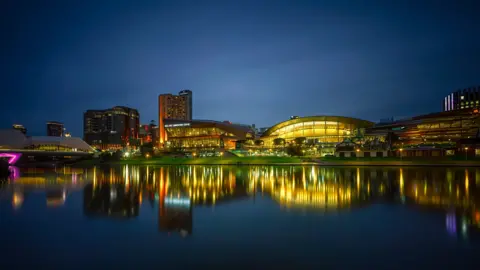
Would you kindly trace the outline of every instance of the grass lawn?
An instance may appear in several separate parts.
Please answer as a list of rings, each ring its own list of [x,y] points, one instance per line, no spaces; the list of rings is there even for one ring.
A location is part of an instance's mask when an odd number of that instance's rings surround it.
[[[244,165],[265,164],[298,163],[302,163],[302,159],[295,157],[215,157],[193,158],[156,157],[147,159],[142,157],[143,158],[138,158],[126,159],[118,161],[105,162],[111,164],[136,164],[141,165],[145,164],[154,165],[158,164],[159,165],[165,164],[166,165],[184,164],[189,165],[207,165],[211,164],[220,165],[235,165],[240,164]],[[78,163],[77,165],[85,165],[92,164],[96,161],[90,161],[88,160],[83,162]]]
[[[332,164],[337,164],[354,165],[360,163],[372,163],[372,165],[385,163],[385,165],[395,165],[395,163],[400,165],[431,164],[465,164],[480,163],[480,160],[472,158],[467,160],[456,157],[434,158],[429,159],[423,158],[405,158],[401,159],[396,157],[379,157],[357,158],[351,157],[347,158],[333,157],[314,158],[304,157],[212,157],[192,158],[156,157],[148,159],[141,157],[107,162],[103,164],[119,164],[142,165],[255,165],[298,164],[306,162],[313,162],[321,164],[323,162]],[[75,166],[89,166],[99,164],[99,160],[86,160],[75,164]]]

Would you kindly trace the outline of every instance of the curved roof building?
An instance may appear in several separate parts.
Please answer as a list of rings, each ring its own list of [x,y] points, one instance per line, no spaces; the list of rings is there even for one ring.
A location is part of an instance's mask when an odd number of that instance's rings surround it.
[[[372,127],[375,123],[368,121],[355,118],[336,116],[309,116],[307,117],[300,117],[292,119],[276,124],[264,132],[262,136],[267,145],[271,144],[275,138],[281,138],[288,142],[296,139],[294,138],[304,137],[308,140],[312,140],[316,143],[337,143],[341,142],[346,138],[362,135],[365,128]]]
[[[64,152],[74,151],[92,153],[96,150],[93,148],[80,138],[72,137],[35,136],[25,136],[21,131],[13,129],[7,129],[5,130],[0,130],[0,150],[24,150],[26,149],[44,151],[66,151]]]
[[[189,121],[165,119],[165,123],[164,125],[167,135],[167,144],[169,147],[185,149],[209,149],[214,150],[218,148],[233,149],[236,141],[254,138],[254,132],[250,127],[243,125],[233,124],[229,122],[222,122],[206,120],[193,120]]]

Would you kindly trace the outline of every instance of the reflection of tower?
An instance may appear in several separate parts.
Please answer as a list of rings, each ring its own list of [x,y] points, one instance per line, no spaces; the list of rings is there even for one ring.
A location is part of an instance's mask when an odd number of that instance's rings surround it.
[[[178,231],[182,234],[188,235],[192,233],[192,206],[191,201],[188,195],[179,196],[175,196],[169,195],[170,196],[165,196],[160,200],[159,219],[159,227],[160,231]]]

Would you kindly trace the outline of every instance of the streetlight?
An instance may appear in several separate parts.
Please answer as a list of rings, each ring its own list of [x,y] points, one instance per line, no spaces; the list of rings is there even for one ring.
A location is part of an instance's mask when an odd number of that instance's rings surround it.
[[[222,160],[224,153],[225,152],[220,152],[219,154]]]
[[[399,149],[400,153],[401,161],[403,161],[403,155],[402,151],[403,153],[403,148],[401,148]]]
[[[465,149],[465,159],[466,161],[468,157],[467,153],[468,155],[468,147],[463,148]]]

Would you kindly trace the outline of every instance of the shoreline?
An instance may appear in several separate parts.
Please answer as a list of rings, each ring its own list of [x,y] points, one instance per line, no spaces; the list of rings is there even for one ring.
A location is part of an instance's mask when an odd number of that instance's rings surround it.
[[[256,158],[244,158],[226,159],[206,158],[204,159],[187,159],[183,160],[175,159],[159,159],[149,160],[145,159],[139,160],[130,160],[110,161],[100,162],[97,160],[89,160],[72,164],[72,166],[93,165],[93,166],[104,165],[141,165],[164,166],[196,166],[200,165],[211,166],[316,166],[335,167],[333,166],[344,167],[357,166],[366,167],[370,166],[375,167],[385,166],[390,167],[480,167],[480,161],[474,160],[452,160],[424,161],[420,160],[416,161],[376,160],[361,161],[353,160],[328,160],[302,161],[298,158],[284,158],[280,159]]]

